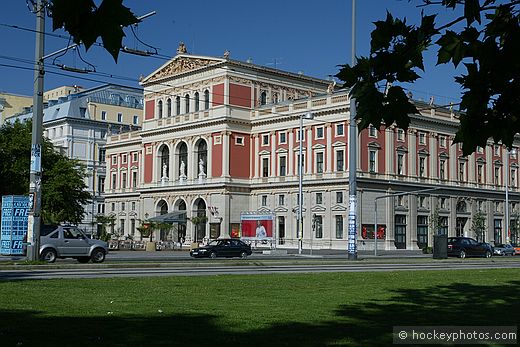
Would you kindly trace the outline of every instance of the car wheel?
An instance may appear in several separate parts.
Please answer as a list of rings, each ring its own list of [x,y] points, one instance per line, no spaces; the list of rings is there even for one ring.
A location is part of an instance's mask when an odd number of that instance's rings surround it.
[[[240,253],[240,258],[244,259],[247,258],[248,255],[247,252],[243,251]]]
[[[215,259],[217,256],[216,252],[211,252],[209,255],[210,258]]]
[[[88,263],[90,260],[90,258],[88,257],[78,257],[77,260],[79,263]]]
[[[485,258],[491,258],[492,256],[491,252],[490,251],[486,251],[485,254]]]
[[[100,263],[104,261],[105,259],[105,254],[104,250],[97,248],[93,250],[91,254],[91,258],[93,263]]]
[[[41,254],[40,257],[41,260],[46,262],[48,263],[52,263],[56,261],[57,255],[56,251],[52,249],[44,249]]]
[[[466,252],[463,250],[461,250],[459,254],[459,257],[462,259],[466,258]]]

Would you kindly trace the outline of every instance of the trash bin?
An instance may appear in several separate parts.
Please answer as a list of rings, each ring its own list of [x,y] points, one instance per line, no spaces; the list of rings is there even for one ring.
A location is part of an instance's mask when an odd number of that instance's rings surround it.
[[[433,256],[434,259],[446,259],[447,257],[447,235],[434,235]]]

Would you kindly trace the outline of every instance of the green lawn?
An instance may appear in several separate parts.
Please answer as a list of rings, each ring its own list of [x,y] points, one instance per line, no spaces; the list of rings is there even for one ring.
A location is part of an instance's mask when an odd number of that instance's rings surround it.
[[[326,273],[322,274],[182,277],[159,277],[132,279],[58,280],[0,282],[0,346],[199,346],[313,346],[346,345],[361,346],[391,344],[393,325],[518,325],[520,308],[520,271],[513,269],[495,270],[433,271],[417,271],[374,273]]]

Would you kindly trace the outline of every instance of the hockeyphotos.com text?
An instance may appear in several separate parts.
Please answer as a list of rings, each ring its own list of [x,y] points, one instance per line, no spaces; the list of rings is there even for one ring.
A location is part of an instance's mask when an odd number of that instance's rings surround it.
[[[490,343],[511,344],[517,344],[517,326],[393,326],[393,344],[400,344],[486,344]]]

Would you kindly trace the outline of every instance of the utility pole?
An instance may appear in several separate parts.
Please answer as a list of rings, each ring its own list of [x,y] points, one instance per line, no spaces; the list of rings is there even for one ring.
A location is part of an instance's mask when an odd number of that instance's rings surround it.
[[[348,229],[348,260],[357,260],[357,188],[356,176],[357,166],[357,126],[355,118],[356,116],[356,102],[355,98],[350,98],[350,113],[349,136],[349,206]],[[352,0],[352,51],[351,53],[352,65],[355,65],[356,61],[355,53],[356,49],[355,45],[356,43],[355,16],[355,0]]]
[[[28,218],[28,226],[27,239],[28,243],[27,250],[27,260],[39,260],[41,214],[41,186],[42,142],[43,104],[44,72],[44,63],[43,59],[44,53],[45,11],[46,0],[37,0],[35,8],[36,20],[36,34],[35,57],[33,108],[32,133],[31,159],[30,170],[30,183],[29,190],[32,203]]]

